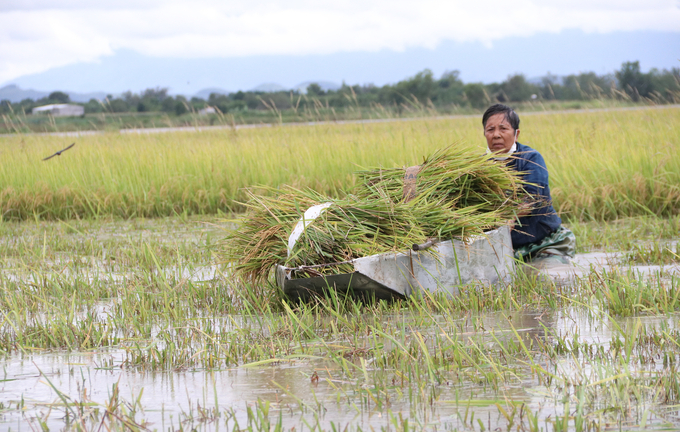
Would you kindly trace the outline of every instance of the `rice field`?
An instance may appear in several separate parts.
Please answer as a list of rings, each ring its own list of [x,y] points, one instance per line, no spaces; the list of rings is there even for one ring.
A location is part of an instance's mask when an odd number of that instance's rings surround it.
[[[21,136],[0,138],[5,164],[0,168],[3,214],[0,231],[0,430],[249,430],[389,430],[534,431],[677,430],[680,426],[680,278],[677,149],[680,142],[677,108],[636,111],[522,116],[521,141],[542,151],[550,167],[554,200],[578,239],[578,253],[600,253],[608,259],[608,266],[587,268],[567,282],[519,271],[510,283],[499,287],[463,286],[457,298],[423,294],[405,301],[363,303],[334,295],[310,304],[289,304],[268,282],[254,285],[235,279],[221,262],[221,243],[245,187],[254,184],[311,186],[326,194],[340,194],[355,182],[356,167],[414,165],[424,155],[449,143],[484,143],[478,119],[437,119],[387,123],[298,126],[151,135],[98,135],[75,138],[76,147],[48,161],[40,160],[74,141],[63,137]]]
[[[481,153],[485,147],[480,119],[475,117],[363,123],[279,126],[243,129],[147,134],[108,133],[75,137],[23,135],[0,136],[0,207],[3,220],[44,220],[113,217],[158,217],[176,215],[227,214],[241,211],[246,196],[243,188],[254,185],[310,187],[323,194],[338,197],[356,182],[355,171],[369,167],[411,166],[422,162],[423,156],[452,144],[479,145]],[[680,208],[680,160],[676,157],[680,136],[680,108],[667,107],[640,110],[522,115],[520,142],[538,149],[547,160],[556,208],[563,217],[580,221],[613,219],[642,215],[675,216]],[[73,148],[47,161],[41,160],[74,142]]]

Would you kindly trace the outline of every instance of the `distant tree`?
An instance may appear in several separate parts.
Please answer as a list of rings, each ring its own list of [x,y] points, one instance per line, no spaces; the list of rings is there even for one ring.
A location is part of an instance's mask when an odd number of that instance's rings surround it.
[[[465,85],[464,89],[464,93],[469,103],[472,107],[477,109],[481,109],[489,105],[490,101],[485,91],[483,84],[479,83],[471,83]]]
[[[615,73],[620,89],[627,93],[634,101],[638,101],[641,96],[646,98],[651,90],[651,81],[649,75],[641,73],[639,61],[634,62],[624,62],[620,70]]]
[[[154,89],[153,88],[149,88],[144,91],[141,96],[142,99],[149,99],[154,100],[160,102],[169,97],[167,93],[169,88],[158,87]]]
[[[190,105],[194,111],[197,111],[204,108],[208,105],[206,101],[203,99],[199,97],[193,96],[190,101]]]
[[[337,91],[329,91],[327,100],[328,100],[330,106],[334,108],[340,108],[350,106],[350,105],[355,106],[358,101],[357,93],[356,89],[352,86],[346,84],[344,79],[341,86]],[[291,98],[295,98],[295,92],[290,93]]]
[[[662,98],[667,101],[673,103],[680,103],[680,68],[674,68],[669,71],[667,70],[659,71],[655,69],[650,70],[649,76],[653,93],[655,97]]]
[[[56,91],[49,94],[47,99],[58,103],[69,103],[70,101],[70,96],[67,94],[63,92],[59,91]]]
[[[239,90],[239,91],[234,94],[232,94],[232,98],[235,100],[244,100],[245,98],[245,94],[244,92]],[[212,94],[211,95],[212,97]]]
[[[17,103],[18,104],[13,104],[14,110],[14,112],[18,114],[21,113],[25,114],[30,112],[32,108],[37,107],[35,106],[41,105],[38,103],[30,98],[26,98]]]
[[[460,79],[460,71],[456,70],[451,71],[445,71],[440,78],[437,83],[438,86],[442,88],[449,88],[461,84],[462,82]]]
[[[100,101],[96,99],[91,99],[84,105],[85,113],[100,113],[104,111],[104,107]]]
[[[189,104],[185,97],[183,96],[177,96],[175,99],[175,114],[179,116],[189,112]]]
[[[539,89],[542,99],[552,100],[556,99],[560,99],[561,84],[561,80],[559,77],[548,72],[548,74],[541,78],[541,83]]]
[[[161,103],[161,109],[163,112],[170,113],[174,113],[175,111],[176,102],[173,97],[166,97]]]
[[[453,71],[446,71],[436,83],[437,86],[436,93],[433,97],[433,101],[436,104],[459,104],[463,103],[464,97],[464,84],[460,77],[460,73],[457,69]]]
[[[261,102],[262,93],[258,94],[254,92],[245,92],[243,101],[240,101],[241,103],[245,103],[245,107],[242,109],[267,109]]]
[[[141,97],[137,94],[130,92],[132,91],[128,91],[122,94],[122,99],[126,101],[126,103],[130,106],[136,106],[140,101]]]
[[[137,97],[135,103],[135,99],[130,100],[133,102],[137,112],[155,112],[160,111],[161,102],[155,99],[142,97]]]
[[[291,107],[291,99],[289,93],[284,91],[280,91],[276,92],[272,92],[264,94],[258,95],[260,101],[262,105],[265,109],[271,109],[282,110],[287,109]]]
[[[146,99],[142,99],[137,102],[136,109],[139,112],[148,112],[155,111],[154,108],[156,108],[157,104],[152,103],[150,100]]]
[[[0,101],[0,112],[5,113],[3,114],[10,113],[12,110],[12,106],[11,101],[7,100],[4,100]]]
[[[118,98],[111,100],[108,101],[108,109],[112,112],[120,113],[123,112],[128,112],[130,108],[128,104],[122,99]]]
[[[577,79],[582,90],[589,100],[594,98],[598,99],[604,96],[610,96],[612,86],[616,84],[613,75],[609,74],[600,76],[593,72],[580,73]]]
[[[509,101],[526,101],[530,99],[532,94],[538,93],[539,91],[538,87],[528,83],[524,75],[520,74],[511,76],[501,84],[501,92],[497,97],[500,101],[505,102],[505,100],[501,100],[501,98],[506,99]]]
[[[246,101],[244,100],[235,100],[230,102],[229,107],[229,111],[233,112],[236,111],[244,111],[249,109],[249,107]]]
[[[230,100],[228,96],[218,93],[211,93],[208,100],[208,105],[215,107],[222,113],[227,113],[230,109]]]
[[[398,82],[392,89],[390,97],[395,103],[403,103],[407,101],[412,102],[414,97],[421,103],[425,103],[433,98],[436,87],[432,71],[428,69],[425,69],[414,76],[403,81]]]
[[[581,100],[586,99],[586,95],[581,88],[581,86],[577,75],[572,74],[564,77],[562,86],[559,89],[559,99],[564,100]]]
[[[321,96],[325,94],[324,90],[322,89],[318,83],[312,83],[307,86],[306,92],[307,90],[307,95],[314,96]]]

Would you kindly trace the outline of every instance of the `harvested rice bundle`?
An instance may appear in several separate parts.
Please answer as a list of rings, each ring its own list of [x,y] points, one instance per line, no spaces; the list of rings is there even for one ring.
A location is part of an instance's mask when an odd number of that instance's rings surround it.
[[[475,149],[458,145],[442,149],[425,159],[422,165],[416,171],[415,188],[419,197],[425,194],[435,199],[443,199],[459,208],[475,206],[479,212],[494,211],[506,208],[512,216],[512,210],[518,203],[517,191],[520,185],[518,177],[502,163],[497,163]],[[396,202],[406,201],[404,187],[406,168],[395,168],[393,169],[378,169],[356,173],[360,177],[354,192],[359,198],[370,199],[384,197]]]
[[[275,264],[284,264],[290,267],[338,263],[373,254],[407,249],[414,243],[423,241],[425,237],[423,230],[413,219],[410,209],[405,206],[395,206],[390,200],[358,200],[351,196],[345,199],[330,199],[310,190],[298,190],[291,187],[285,187],[278,191],[266,188],[262,191],[279,194],[274,196],[260,195],[249,190],[248,211],[238,227],[228,232],[225,242],[225,255],[235,273],[252,281],[263,281]],[[290,234],[308,209],[323,203],[330,204],[324,212],[307,225],[293,247],[289,249]],[[333,265],[315,271],[327,274],[347,271],[349,266]]]
[[[480,206],[457,208],[455,202],[442,199],[441,201],[434,201],[426,205],[420,202],[412,209],[418,216],[419,223],[427,239],[447,240],[455,238],[467,242],[470,237],[480,235],[487,231],[497,228],[507,223],[510,212],[506,209],[498,209],[490,211],[480,211]]]
[[[306,209],[319,203],[320,199],[311,198],[291,188],[287,188],[280,191],[273,188],[260,188],[261,195],[252,190],[246,190],[249,199],[245,204],[247,210],[243,218],[237,222],[238,226],[228,231],[226,237],[223,242],[225,259],[232,264],[232,269],[235,274],[252,281],[265,280],[273,265],[285,262],[287,258],[287,242],[292,229]]]
[[[351,196],[346,199],[333,201],[327,209],[312,221],[306,227],[290,250],[290,254],[285,261],[286,267],[298,267],[328,264],[328,266],[305,270],[311,275],[319,274],[332,274],[352,272],[354,267],[350,264],[340,264],[362,257],[381,253],[402,251],[409,248],[414,243],[423,241],[426,237],[422,228],[413,217],[413,213],[406,206],[396,206],[388,200],[358,200]]]
[[[281,189],[264,188],[265,195],[248,191],[247,212],[239,227],[229,232],[225,240],[227,261],[231,262],[235,274],[254,281],[264,281],[276,263],[298,268],[298,276],[352,272],[354,267],[348,262],[357,258],[380,253],[406,251],[415,243],[422,243],[429,239],[467,238],[502,225],[513,216],[520,203],[517,192],[520,182],[512,171],[476,152],[453,146],[435,153],[424,161],[417,176],[417,194],[406,200],[404,196],[404,169],[366,171],[359,174],[362,184],[356,188],[355,194],[342,199],[331,199],[311,190],[298,190],[288,186]]]

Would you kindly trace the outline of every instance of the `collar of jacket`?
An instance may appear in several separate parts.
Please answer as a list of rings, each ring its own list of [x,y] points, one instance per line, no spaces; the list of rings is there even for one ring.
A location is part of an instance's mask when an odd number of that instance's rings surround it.
[[[508,159],[517,149],[517,143],[515,142],[507,153],[496,153],[492,152],[487,146],[486,152],[488,156],[494,154],[497,155],[492,158],[495,160],[500,161]]]

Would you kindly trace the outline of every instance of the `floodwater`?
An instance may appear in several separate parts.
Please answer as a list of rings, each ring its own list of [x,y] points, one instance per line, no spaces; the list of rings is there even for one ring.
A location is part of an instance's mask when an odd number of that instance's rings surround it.
[[[138,401],[141,408],[135,417],[153,430],[177,429],[180,424],[201,425],[199,406],[203,410],[232,408],[236,420],[241,424],[246,424],[247,408],[256,405],[258,400],[269,401],[273,412],[281,416],[286,428],[299,427],[302,418],[318,416],[323,426],[350,424],[378,428],[388,425],[390,416],[412,416],[414,408],[397,384],[388,390],[391,400],[389,407],[366,404],[369,384],[362,380],[347,381],[334,364],[323,360],[298,360],[254,367],[239,367],[223,370],[194,370],[163,372],[145,372],[126,368],[124,350],[101,350],[93,352],[52,352],[36,354],[27,353],[11,355],[2,362],[4,375],[0,381],[0,403],[8,406],[23,400],[24,409],[0,411],[0,421],[3,429],[26,430],[38,428],[40,418],[51,429],[58,430],[64,427],[62,396],[72,401],[88,402],[106,406],[117,384],[121,400]],[[539,384],[530,376],[501,386],[500,392],[472,382],[462,387],[444,382],[436,387],[437,402],[419,408],[422,420],[433,426],[466,427],[460,416],[466,409],[465,400],[507,400],[524,403],[529,410],[536,412],[542,423],[552,416],[563,415],[561,396],[551,389]],[[484,328],[492,329],[495,336],[501,338],[513,328],[525,339],[542,338],[549,341],[557,335],[562,337],[579,332],[582,342],[595,343],[606,347],[614,335],[613,323],[594,321],[589,315],[567,310],[550,314],[526,313],[508,317],[502,314],[489,314],[478,317]],[[576,380],[597,375],[596,364],[566,357],[555,365],[555,373],[564,373]],[[474,406],[475,415],[494,428],[506,424],[493,403]],[[680,325],[677,316],[640,318],[640,322],[645,329],[677,330]],[[614,324],[625,327],[633,325],[639,319],[621,319]],[[663,364],[631,366],[642,369],[661,369]],[[227,420],[204,418],[205,426]],[[369,372],[373,374],[369,358],[365,361]],[[319,381],[309,379],[315,371]],[[484,331],[470,332],[483,337]]]
[[[653,277],[660,274],[673,274],[680,275],[680,262],[676,262],[668,265],[626,265],[625,260],[627,253],[618,251],[616,252],[596,252],[579,254],[572,260],[570,264],[564,264],[554,263],[539,269],[541,274],[561,285],[567,285],[585,276],[594,271],[599,273],[606,272],[610,273],[614,271],[625,270],[644,277]],[[669,245],[674,247],[677,242],[669,242]]]
[[[29,350],[10,353],[0,359],[0,430],[59,430],[73,426],[66,414],[77,405],[102,411],[118,396],[136,422],[151,430],[205,429],[215,430],[247,425],[248,411],[269,404],[269,418],[281,420],[285,428],[308,429],[317,424],[323,427],[398,428],[407,417],[412,424],[428,429],[507,430],[514,425],[497,406],[518,403],[535,415],[540,429],[554,430],[554,420],[569,410],[567,391],[538,381],[529,364],[509,365],[518,376],[502,381],[497,388],[471,379],[462,383],[446,380],[424,387],[399,381],[400,371],[382,370],[374,365],[378,353],[368,352],[352,361],[365,372],[348,377],[336,362],[323,358],[292,356],[271,362],[220,369],[193,367],[161,371],[146,371],[131,365],[130,352],[123,347],[87,351]],[[646,333],[680,331],[680,317],[676,314],[615,319],[593,312],[573,308],[555,311],[545,310],[468,314],[453,319],[460,324],[457,336],[491,348],[493,341],[554,344],[563,339],[606,349],[625,334],[635,331]],[[92,258],[88,265],[75,268],[66,266],[73,257],[52,257],[41,263],[41,271],[20,265],[20,260],[3,262],[2,278],[13,282],[37,283],[39,277],[123,284],[135,277],[136,268],[110,270],[105,257]],[[540,269],[540,275],[559,284],[571,284],[593,272],[609,272],[624,268],[645,277],[680,275],[680,264],[624,266],[626,254],[622,252],[598,252],[578,255],[570,265],[556,265]],[[556,376],[566,377],[566,387],[612,379],[606,364],[586,356],[563,355],[556,360],[538,358],[534,361]],[[149,270],[177,280],[189,280],[199,283],[225,279],[226,269],[207,260],[200,264],[172,265]],[[644,419],[634,418],[628,424],[664,429],[680,428],[680,404],[672,401],[662,410],[644,411],[651,399],[638,395]],[[204,244],[209,233],[194,230],[150,229],[141,226],[142,240]],[[272,330],[265,319],[237,316],[205,318],[224,322],[222,331],[253,330],[265,335]],[[625,372],[637,376],[663,372],[669,366],[654,355],[627,363]],[[442,333],[442,328],[432,324],[452,317],[428,314],[426,326],[408,323],[408,328],[423,335],[429,341]],[[122,236],[120,230],[103,229],[89,235],[103,241]],[[98,307],[97,315],[104,318],[115,303],[115,299]],[[378,340],[383,352],[400,349],[386,338]],[[363,340],[376,342],[376,336],[360,336]],[[376,390],[376,381],[389,383]],[[0,317],[4,321],[12,319],[3,313]]]

